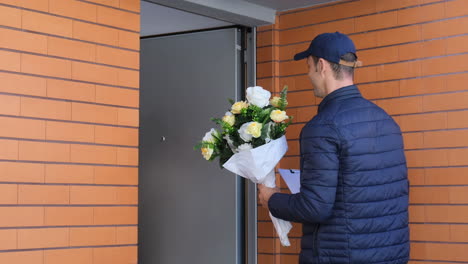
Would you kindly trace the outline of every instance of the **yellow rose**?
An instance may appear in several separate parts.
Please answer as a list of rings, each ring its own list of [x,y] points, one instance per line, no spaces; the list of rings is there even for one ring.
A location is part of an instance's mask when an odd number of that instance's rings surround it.
[[[209,160],[211,157],[213,153],[213,149],[209,148],[201,148],[201,150],[203,157],[207,160]]]
[[[262,124],[257,122],[251,122],[248,126],[246,130],[247,133],[252,135],[255,138],[257,138],[261,136]]]
[[[241,101],[234,103],[232,106],[231,111],[233,114],[237,114],[241,113],[241,110],[248,107],[248,104],[247,103],[243,101]]]
[[[277,110],[273,110],[270,115],[270,118],[275,122],[281,122],[289,118],[287,116],[285,111]]]
[[[279,107],[279,103],[281,99],[281,97],[276,96],[274,97],[270,100],[270,104],[275,107]],[[288,103],[285,99],[284,103],[284,107],[287,106]]]
[[[233,126],[235,123],[235,116],[230,112],[226,112],[225,116],[222,118],[222,122],[223,121],[230,125],[231,126]]]
[[[274,97],[270,100],[270,104],[275,107],[279,107],[279,102],[281,98],[277,96]]]

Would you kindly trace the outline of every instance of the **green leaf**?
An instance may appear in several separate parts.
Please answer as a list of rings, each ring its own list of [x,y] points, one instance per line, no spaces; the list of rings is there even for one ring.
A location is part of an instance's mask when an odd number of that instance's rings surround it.
[[[219,125],[222,125],[223,122],[222,119],[218,118],[211,118],[211,122],[212,121]]]
[[[288,87],[286,84],[280,94],[280,99],[278,103],[278,107],[279,109],[284,111],[287,105],[288,105],[287,98],[287,93]]]
[[[262,119],[261,121],[262,125],[266,124],[269,120],[270,122],[270,117],[271,113],[274,109],[274,107],[269,107],[265,109],[264,109],[262,113],[263,117],[262,115]]]
[[[194,150],[200,150],[202,148],[203,144],[204,143],[200,142],[198,143],[194,146]]]
[[[218,143],[222,143],[223,139],[224,138],[220,137],[220,134],[212,134],[213,138],[215,138],[215,141]]]
[[[263,124],[261,138],[265,140],[266,138],[270,137],[271,131],[271,124],[269,123],[265,123],[267,124]]]

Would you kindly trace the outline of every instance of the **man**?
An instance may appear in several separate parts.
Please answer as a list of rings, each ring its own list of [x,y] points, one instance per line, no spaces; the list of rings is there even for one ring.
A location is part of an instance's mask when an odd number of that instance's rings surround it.
[[[334,264],[396,264],[407,263],[409,256],[408,202],[408,186],[406,162],[400,128],[384,110],[362,97],[358,89],[353,83],[353,69],[361,64],[357,60],[355,47],[351,39],[345,35],[338,32],[321,34],[314,39],[307,50],[295,55],[294,60],[307,59],[308,75],[313,85],[315,95],[323,99],[318,108],[318,114],[303,127],[300,138],[300,181],[301,185],[300,192],[296,194],[287,194],[259,185],[259,200],[275,217],[290,221],[303,223],[303,233],[299,263],[304,264],[329,263]]]

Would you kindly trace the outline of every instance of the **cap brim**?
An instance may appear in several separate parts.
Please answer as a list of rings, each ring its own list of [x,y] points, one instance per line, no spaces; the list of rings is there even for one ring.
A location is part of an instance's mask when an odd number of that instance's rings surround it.
[[[294,56],[294,60],[301,60],[306,58],[310,55],[308,50],[298,53]]]

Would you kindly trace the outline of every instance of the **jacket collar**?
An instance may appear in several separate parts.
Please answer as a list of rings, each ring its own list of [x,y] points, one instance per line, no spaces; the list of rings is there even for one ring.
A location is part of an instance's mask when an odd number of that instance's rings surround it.
[[[362,96],[356,85],[350,85],[338,89],[327,95],[320,103],[318,107],[318,112],[319,112],[324,109],[329,102],[336,100],[340,100],[353,97],[360,97]]]

